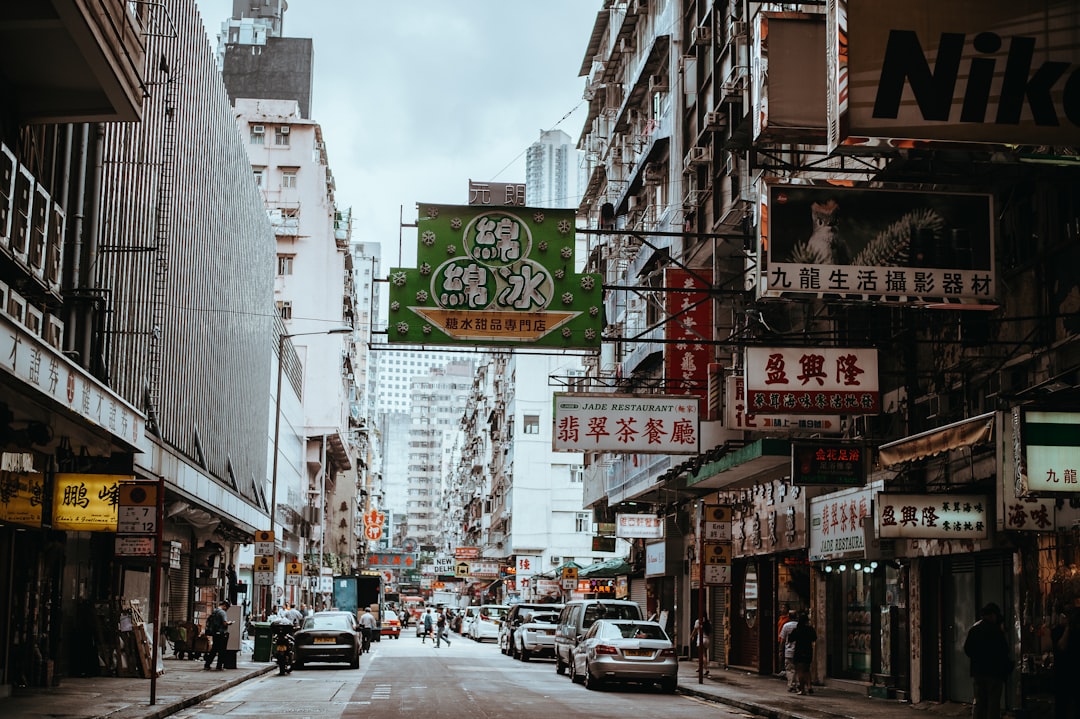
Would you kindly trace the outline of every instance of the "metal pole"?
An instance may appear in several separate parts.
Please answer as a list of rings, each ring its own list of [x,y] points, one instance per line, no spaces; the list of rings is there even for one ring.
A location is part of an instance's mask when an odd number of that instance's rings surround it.
[[[705,586],[704,515],[704,507],[700,501],[697,505],[697,543],[698,579],[698,622],[697,626],[700,633],[700,645],[698,649],[698,684],[704,684],[705,658],[705,641],[711,641],[711,637],[706,637],[704,631],[705,604],[706,594]]]
[[[152,643],[152,651],[150,673],[150,696],[149,705],[156,705],[157,672],[158,660],[162,633],[161,629],[161,585],[162,559],[164,528],[164,504],[165,494],[164,477],[160,476],[157,481],[156,532],[156,547],[155,558],[152,565],[152,596],[151,600],[154,635]]]
[[[272,482],[270,504],[270,531],[272,537],[274,533],[277,502],[277,486],[278,480],[281,403],[285,341],[290,335],[279,334],[275,404],[275,414],[272,467]],[[266,586],[262,585],[260,592],[262,601],[264,616],[268,618],[270,611],[270,600]]]

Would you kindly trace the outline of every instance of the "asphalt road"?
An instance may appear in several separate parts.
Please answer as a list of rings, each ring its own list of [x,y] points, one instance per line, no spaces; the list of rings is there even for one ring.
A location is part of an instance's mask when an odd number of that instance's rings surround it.
[[[699,719],[706,710],[710,717],[740,717],[744,714],[687,696],[665,694],[654,688],[624,687],[593,692],[555,673],[553,661],[539,659],[524,663],[502,655],[494,642],[477,643],[452,634],[452,644],[437,649],[405,632],[400,640],[383,639],[362,657],[360,670],[349,670],[346,665],[312,665],[283,677],[273,673],[242,684],[175,716],[186,719],[197,717],[328,719],[360,717],[427,719],[573,719],[653,719]]]

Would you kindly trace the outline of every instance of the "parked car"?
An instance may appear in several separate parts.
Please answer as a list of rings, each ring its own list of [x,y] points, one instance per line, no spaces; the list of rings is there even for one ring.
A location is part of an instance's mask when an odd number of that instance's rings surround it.
[[[515,630],[524,620],[524,613],[545,606],[537,603],[519,603],[511,605],[500,628],[498,640],[498,645],[501,652],[506,655],[511,655],[513,647],[513,634]],[[546,605],[549,609],[552,605]]]
[[[347,662],[351,668],[359,668],[361,649],[361,636],[354,618],[347,612],[317,612],[305,619],[301,629],[294,634],[296,659],[293,667],[298,669],[311,662]]]
[[[598,689],[611,682],[658,683],[663,691],[671,693],[677,689],[678,660],[673,644],[659,623],[646,621],[600,619],[594,622],[580,643],[573,649],[569,668],[571,679],[576,682],[582,682],[590,689]]]
[[[416,634],[417,638],[423,637],[425,624],[424,621],[424,617],[427,612],[426,607],[423,612],[417,616],[415,621],[416,625]],[[432,631],[435,632],[435,624],[437,621],[437,615],[432,607]]]
[[[471,626],[479,612],[480,606],[468,606],[463,609],[458,632],[462,637],[471,636]]]
[[[400,620],[396,612],[389,609],[383,610],[380,625],[380,632],[381,636],[387,636],[396,639],[400,639],[401,624]]]
[[[548,656],[553,657],[555,649],[554,640],[560,609],[558,605],[549,605],[545,608],[524,611],[523,620],[514,631],[511,637],[511,655],[522,661],[529,661],[531,657]]]
[[[474,640],[480,642],[488,639],[498,641],[500,628],[505,617],[510,608],[508,605],[485,604],[479,606],[475,616],[470,623],[468,629],[468,636]]]
[[[642,620],[643,616],[639,605],[633,601],[600,599],[576,600],[566,603],[560,613],[555,635],[555,648],[556,672],[563,675],[570,664],[573,650],[583,638],[594,622],[600,619]]]

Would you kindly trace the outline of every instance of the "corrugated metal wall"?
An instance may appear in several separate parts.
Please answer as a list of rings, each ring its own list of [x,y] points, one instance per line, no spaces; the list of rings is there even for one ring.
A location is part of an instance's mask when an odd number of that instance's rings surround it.
[[[161,439],[187,456],[197,459],[196,432],[208,472],[228,485],[230,463],[239,493],[253,499],[250,483],[266,479],[268,423],[272,378],[272,355],[277,346],[273,311],[274,239],[231,106],[193,0],[169,0],[165,3],[177,33],[164,25],[165,36],[148,36],[148,91],[143,122],[105,125],[102,198],[98,222],[100,249],[97,265],[97,283],[107,290],[104,351],[112,386],[138,408],[154,407]]]

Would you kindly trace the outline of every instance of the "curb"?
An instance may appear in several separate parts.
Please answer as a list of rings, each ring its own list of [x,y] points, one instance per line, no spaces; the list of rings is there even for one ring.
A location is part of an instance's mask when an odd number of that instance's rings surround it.
[[[147,705],[130,706],[105,715],[97,715],[92,719],[163,719],[199,703],[249,680],[277,670],[277,666],[273,663],[250,671],[245,675],[232,678],[195,695],[167,704],[156,705],[152,709]]]

